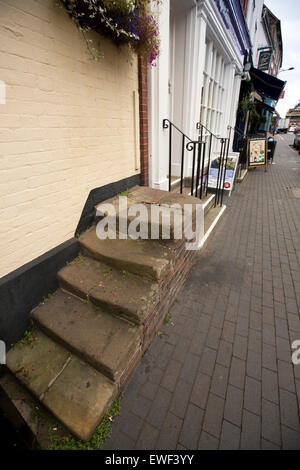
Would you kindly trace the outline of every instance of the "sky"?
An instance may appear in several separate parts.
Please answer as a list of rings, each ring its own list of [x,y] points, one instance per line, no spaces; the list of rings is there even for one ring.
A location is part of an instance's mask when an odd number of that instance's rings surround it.
[[[281,22],[281,27],[283,46],[283,58],[282,69],[286,69],[290,67],[295,67],[295,70],[288,71],[279,73],[278,78],[287,82],[285,86],[285,95],[284,99],[280,99],[277,104],[276,109],[283,118],[290,107],[293,108],[300,100],[300,0],[265,0],[265,4]]]

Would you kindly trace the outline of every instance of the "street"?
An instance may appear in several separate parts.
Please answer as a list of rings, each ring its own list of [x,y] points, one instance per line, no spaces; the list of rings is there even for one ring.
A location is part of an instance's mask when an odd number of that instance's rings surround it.
[[[224,216],[171,310],[171,321],[163,327],[162,335],[156,337],[131,380],[123,396],[121,413],[112,425],[112,435],[102,449],[173,449],[300,449],[299,409],[300,405],[300,366],[292,363],[292,342],[300,339],[300,193],[294,189],[300,187],[300,155],[289,145],[293,142],[294,134],[275,135],[277,141],[274,162],[265,173],[263,168],[252,169],[241,184],[237,184],[228,202]]]

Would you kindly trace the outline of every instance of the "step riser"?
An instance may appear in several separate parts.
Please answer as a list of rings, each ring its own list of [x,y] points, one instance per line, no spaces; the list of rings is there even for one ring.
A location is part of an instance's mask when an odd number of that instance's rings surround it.
[[[209,198],[211,196],[213,196],[209,202],[205,207],[204,212],[206,216],[210,210],[210,209],[214,207],[215,199],[215,195],[210,195],[208,194]]]
[[[59,286],[63,289],[71,294],[75,295],[85,301],[89,300],[95,305],[105,309],[110,313],[116,316],[126,320],[135,325],[140,325],[139,319],[131,311],[114,304],[102,299],[96,298],[91,294],[87,295],[87,293],[83,290],[81,290],[69,283],[62,279],[58,275],[59,282]]]

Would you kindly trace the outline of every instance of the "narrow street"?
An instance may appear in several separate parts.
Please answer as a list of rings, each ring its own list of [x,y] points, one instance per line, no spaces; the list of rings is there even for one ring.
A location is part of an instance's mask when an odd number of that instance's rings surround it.
[[[224,216],[171,310],[172,318],[170,323],[164,325],[161,337],[155,339],[130,382],[124,394],[121,413],[113,424],[112,435],[102,448],[112,450],[155,449],[300,449],[299,409],[300,405],[300,367],[292,364],[292,342],[300,338],[300,194],[294,188],[300,187],[300,155],[288,145],[293,142],[294,134],[278,135],[273,166],[269,165],[267,174],[261,167],[250,171],[243,182],[237,185],[230,199]]]

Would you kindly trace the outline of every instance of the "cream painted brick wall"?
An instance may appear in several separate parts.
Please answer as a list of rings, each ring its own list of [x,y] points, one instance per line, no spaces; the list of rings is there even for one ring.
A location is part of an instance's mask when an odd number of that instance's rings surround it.
[[[104,53],[104,60],[90,61],[83,38],[65,11],[57,6],[57,0],[0,0],[0,79],[6,83],[6,103],[0,107],[0,276],[5,275],[72,237],[89,193],[93,189],[140,172],[135,167],[135,130],[133,95],[138,89],[137,60],[128,54],[127,48],[118,48],[109,41],[97,35],[89,35]]]

